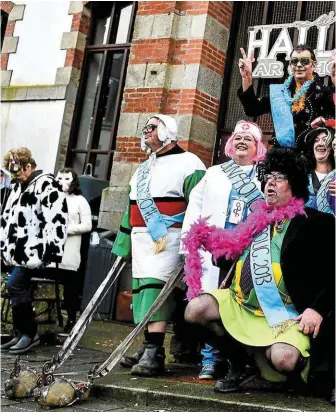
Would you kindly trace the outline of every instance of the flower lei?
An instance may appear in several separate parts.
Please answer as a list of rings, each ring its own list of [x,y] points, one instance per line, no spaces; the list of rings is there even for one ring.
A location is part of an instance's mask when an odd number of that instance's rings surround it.
[[[299,214],[305,214],[304,209],[304,201],[300,199],[292,198],[287,204],[276,208],[267,205],[265,200],[258,200],[253,203],[253,212],[249,215],[245,221],[240,224],[235,228],[221,229],[207,224],[207,219],[200,219],[195,223],[191,227],[182,240],[184,249],[186,253],[184,271],[185,269],[185,281],[188,287],[187,296],[188,300],[198,296],[202,291],[202,259],[198,250],[202,250],[210,252],[216,261],[220,256],[228,260],[238,258],[245,249],[251,245],[254,237],[268,226],[280,220],[291,219]]]
[[[307,91],[314,80],[307,80],[297,92],[297,88],[296,87],[296,92],[294,96],[292,98],[289,88],[294,77],[294,75],[290,75],[284,84],[284,98],[288,105],[292,106],[292,110],[293,112],[297,112],[303,110]]]

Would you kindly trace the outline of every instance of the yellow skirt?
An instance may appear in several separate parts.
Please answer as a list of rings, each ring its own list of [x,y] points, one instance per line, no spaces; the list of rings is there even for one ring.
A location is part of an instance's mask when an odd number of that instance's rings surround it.
[[[275,338],[272,329],[268,324],[265,317],[259,317],[254,315],[236,302],[233,298],[230,289],[219,289],[210,293],[218,302],[221,319],[225,328],[233,338],[245,345],[249,346],[255,354],[255,358],[263,378],[275,382],[286,381],[286,376],[279,373],[270,367],[263,351],[253,351],[253,347],[267,347],[277,343],[284,343],[293,346],[299,350],[302,356],[309,357],[310,341],[309,337],[298,330],[297,324],[295,324]],[[306,382],[309,370],[309,361],[302,373],[302,378]]]

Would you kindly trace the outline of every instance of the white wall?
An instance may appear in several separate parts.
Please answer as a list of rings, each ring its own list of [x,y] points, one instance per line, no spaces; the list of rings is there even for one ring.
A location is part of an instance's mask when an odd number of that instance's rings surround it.
[[[11,85],[46,85],[55,84],[56,68],[64,66],[66,50],[60,50],[62,36],[63,32],[69,32],[71,28],[72,15],[68,15],[69,1],[64,1],[60,0],[54,1],[41,1],[25,0],[14,4],[26,4],[23,20],[16,22],[14,36],[19,36],[18,47],[16,53],[10,55],[7,70],[13,70],[11,81]]]
[[[38,169],[42,169],[46,172],[54,172],[55,165],[65,104],[65,101],[41,101],[39,102],[18,102],[2,103],[1,108],[1,157],[11,148],[23,146],[30,149],[33,157],[36,161]]]

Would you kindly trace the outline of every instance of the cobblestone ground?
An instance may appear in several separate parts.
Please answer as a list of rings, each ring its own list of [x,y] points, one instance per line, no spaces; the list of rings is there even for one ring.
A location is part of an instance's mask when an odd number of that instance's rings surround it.
[[[88,412],[92,411],[141,412],[181,412],[196,411],[193,409],[181,409],[171,408],[161,409],[150,407],[140,406],[136,403],[116,401],[112,399],[100,399],[90,396],[87,402],[66,408],[55,409],[60,412],[65,411],[77,411]],[[82,348],[77,348],[69,360],[58,370],[56,375],[60,375],[77,380],[85,380],[88,370],[94,366],[94,364],[99,363],[106,359],[106,353]],[[49,410],[40,406],[31,398],[20,400],[13,400],[7,399],[4,395],[4,383],[13,368],[15,357],[5,352],[1,354],[1,412],[37,411]],[[25,370],[29,366],[32,370],[40,371],[44,362],[48,361],[52,355],[56,353],[59,347],[42,346],[37,348],[26,355],[22,355],[20,360],[21,370]]]

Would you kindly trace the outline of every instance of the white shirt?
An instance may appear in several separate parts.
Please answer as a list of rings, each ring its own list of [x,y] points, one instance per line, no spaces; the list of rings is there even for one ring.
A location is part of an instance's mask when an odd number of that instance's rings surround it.
[[[315,171],[317,177],[320,183],[327,175],[327,173],[323,173]]]
[[[148,231],[147,227],[133,227],[131,232],[132,256],[132,276],[135,278],[154,278],[167,282],[175,271],[177,266],[182,260],[182,256],[178,254],[180,245],[181,228],[168,227],[167,244],[164,250],[157,254],[154,254],[154,243]],[[150,191],[152,198],[184,198],[184,184],[187,177],[192,175],[197,170],[206,170],[203,163],[195,154],[188,152],[183,152],[176,154],[170,154],[157,157],[151,168]],[[129,195],[131,200],[136,200],[137,196],[137,174],[139,169],[137,169],[130,182],[131,190]]]

